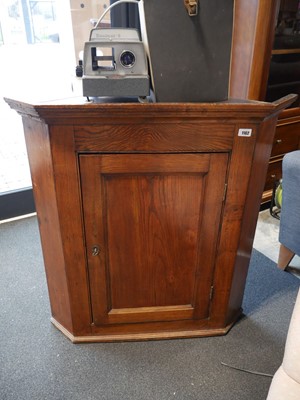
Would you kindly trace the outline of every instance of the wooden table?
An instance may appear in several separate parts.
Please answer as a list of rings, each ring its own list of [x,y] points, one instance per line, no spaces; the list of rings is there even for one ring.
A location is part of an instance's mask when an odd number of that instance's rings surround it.
[[[295,99],[292,95],[276,103],[263,103],[252,101],[230,101],[219,103],[149,104],[87,103],[83,98],[45,103],[30,103],[6,99],[10,106],[22,115],[42,244],[52,315],[52,323],[74,342],[135,340],[194,337],[225,334],[239,317],[254,234],[278,113]]]

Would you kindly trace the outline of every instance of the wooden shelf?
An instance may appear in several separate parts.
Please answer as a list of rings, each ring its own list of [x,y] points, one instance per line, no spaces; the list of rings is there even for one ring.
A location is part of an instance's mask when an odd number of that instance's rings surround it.
[[[298,48],[294,49],[273,49],[272,51],[272,55],[276,55],[293,54],[298,54],[300,53],[300,49]]]

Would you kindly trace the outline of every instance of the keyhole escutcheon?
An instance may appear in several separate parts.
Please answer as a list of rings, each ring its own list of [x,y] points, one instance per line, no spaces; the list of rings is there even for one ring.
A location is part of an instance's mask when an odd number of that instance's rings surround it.
[[[94,245],[92,248],[92,256],[95,256],[99,255],[100,251],[100,247],[98,245]]]

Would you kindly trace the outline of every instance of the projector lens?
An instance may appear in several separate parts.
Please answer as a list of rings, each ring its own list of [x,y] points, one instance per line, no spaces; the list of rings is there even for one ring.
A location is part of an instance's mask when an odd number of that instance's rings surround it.
[[[128,68],[132,67],[135,63],[135,55],[130,51],[126,50],[121,53],[120,60],[121,64],[125,67]]]

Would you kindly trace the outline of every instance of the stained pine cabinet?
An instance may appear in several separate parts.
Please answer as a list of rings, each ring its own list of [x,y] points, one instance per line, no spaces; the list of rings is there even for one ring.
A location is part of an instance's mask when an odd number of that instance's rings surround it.
[[[293,95],[274,103],[263,103],[252,101],[229,101],[218,103],[130,104],[88,103],[81,99],[33,104],[7,99],[8,104],[22,115],[40,231],[51,309],[51,322],[74,342],[113,341],[195,337],[225,334],[241,315],[243,297],[255,229],[278,113],[295,99]]]

